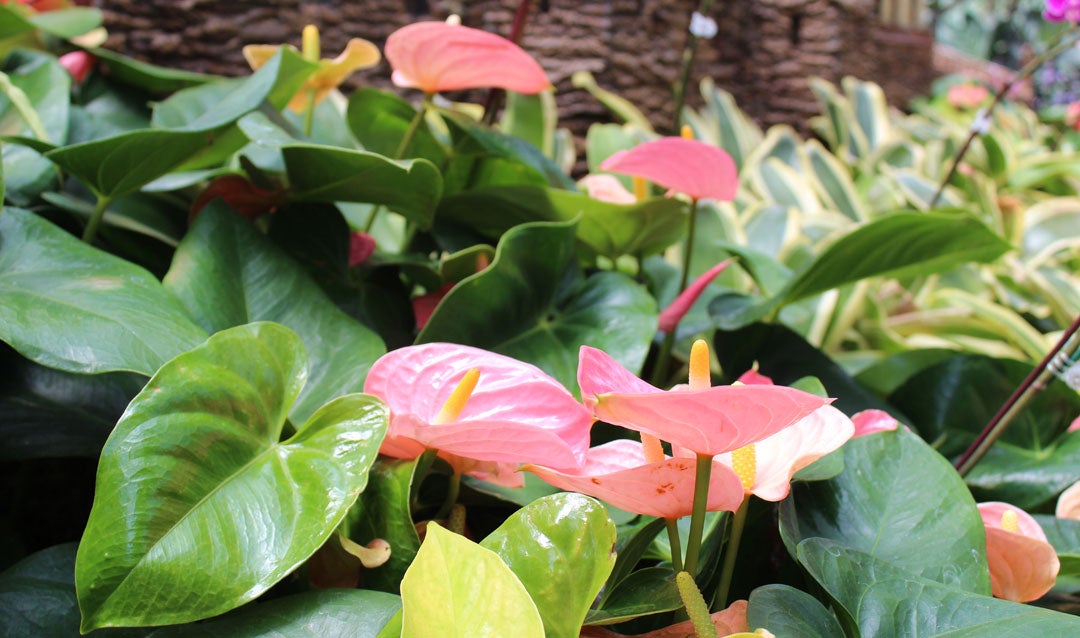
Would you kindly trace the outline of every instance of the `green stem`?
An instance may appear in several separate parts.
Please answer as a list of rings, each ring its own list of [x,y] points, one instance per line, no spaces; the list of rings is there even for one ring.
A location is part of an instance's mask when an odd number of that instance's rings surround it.
[[[461,474],[456,472],[450,475],[447,493],[444,501],[438,512],[433,519],[437,520],[442,520],[447,518],[457,501],[460,492],[461,478]]]
[[[692,575],[696,575],[697,563],[702,540],[712,467],[713,456],[698,454],[696,469],[694,498],[684,569]]]
[[[694,630],[696,638],[718,638],[717,628],[712,620],[708,607],[692,575],[685,571],[677,572],[676,579],[677,587]]]
[[[682,571],[682,554],[681,543],[677,523],[677,519],[666,519],[667,533],[668,533],[673,569],[676,573]]]
[[[308,89],[306,101],[304,125],[304,132],[305,136],[310,137],[313,130],[313,123],[315,107],[315,89]]]
[[[991,116],[994,110],[1009,92],[1018,84],[1023,81],[1042,65],[1075,45],[1080,36],[1073,28],[1061,32],[1050,41],[1048,49],[1042,54],[1034,58],[1014,75],[1012,79],[1000,88],[995,95],[991,103],[982,113],[987,119]],[[939,185],[929,204],[928,208],[934,208],[943,194],[945,189],[955,175],[961,162],[975,139],[980,133],[977,127],[973,127],[969,135],[954,157],[950,169]]]
[[[398,160],[402,159],[409,148],[415,137],[424,118],[426,112],[431,102],[432,94],[426,95],[416,113],[410,122],[403,137],[396,150],[393,159]],[[374,206],[371,214],[368,219],[363,232],[370,234],[378,215],[382,209],[382,204]]]
[[[105,213],[107,207],[111,202],[111,198],[99,196],[96,204],[93,210],[83,233],[82,240],[88,244],[92,243],[96,235],[98,227]]]
[[[663,387],[666,385],[667,375],[671,353],[673,349],[675,335],[673,331],[665,334],[659,350],[653,364],[652,374],[650,376],[651,382],[654,386]]]
[[[696,229],[696,220],[698,209],[698,200],[694,199],[691,204],[687,234],[687,239],[683,257],[683,269],[677,294],[681,294],[686,289],[689,279],[690,268]]]
[[[675,339],[675,330],[665,334],[653,366],[650,378],[653,385],[660,387],[665,383]],[[695,198],[691,204],[687,234],[687,239],[683,254],[683,264],[679,287],[676,296],[684,291],[688,283],[692,253],[696,230],[696,220],[698,208],[698,202]]]
[[[691,33],[688,37],[687,43],[684,49],[681,64],[680,74],[673,88],[675,133],[678,134],[682,121],[682,110],[685,103],[686,92],[699,38]],[[712,4],[712,0],[701,0],[697,13],[707,16]]]
[[[724,562],[722,568],[720,584],[714,600],[713,608],[718,610],[726,608],[734,571],[735,563],[747,515],[750,498],[747,494],[736,512],[732,522],[732,526],[725,554]]]

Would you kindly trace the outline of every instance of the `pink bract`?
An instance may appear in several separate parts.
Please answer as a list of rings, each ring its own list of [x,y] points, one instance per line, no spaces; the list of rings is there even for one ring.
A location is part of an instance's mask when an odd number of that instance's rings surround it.
[[[384,50],[386,58],[393,69],[392,80],[395,85],[407,88],[417,88],[429,94],[453,90],[492,87],[529,94],[534,94],[551,86],[543,69],[534,59],[517,45],[495,34],[463,26],[439,22],[419,22],[404,27],[389,35]]]
[[[1060,568],[1060,563],[1055,550],[1047,541],[1045,534],[1035,519],[1025,512],[1007,503],[998,502],[978,503],[978,508],[986,529],[987,551],[992,592],[995,597],[1018,602],[1027,602],[1043,597],[1053,586]],[[1018,531],[1010,531],[1002,528],[1002,518],[1006,511],[1012,511],[1016,516]]]
[[[658,321],[658,329],[663,332],[672,332],[704,291],[708,284],[730,265],[733,260],[728,259],[711,268],[696,279],[666,308],[660,313]]]
[[[639,379],[602,351],[584,345],[579,352],[578,380],[584,402],[595,417],[607,422],[648,434],[695,453],[712,456],[739,448],[772,435],[832,401],[791,388],[776,386],[719,386],[701,390],[685,390],[663,391]]]
[[[1058,518],[1069,519],[1080,521],[1080,482],[1079,480],[1060,494],[1056,507],[1055,514]]]
[[[616,152],[599,165],[601,170],[638,176],[695,199],[713,199],[729,201],[734,199],[738,186],[738,172],[734,161],[723,149],[695,140],[690,140],[679,137],[667,137],[641,144],[631,149]]]
[[[872,409],[864,410],[852,415],[851,419],[855,427],[854,437],[862,436],[879,432],[895,430],[899,426],[899,421],[883,410]]]
[[[391,423],[380,453],[399,458],[414,458],[428,449],[434,449],[458,471],[520,486],[520,476],[513,473],[521,463],[534,463],[561,469],[576,469],[585,458],[592,418],[563,386],[535,366],[476,348],[453,344],[435,343],[401,348],[382,356],[371,368],[365,382],[365,391],[382,399],[391,410]],[[479,382],[455,421],[436,425],[436,417],[465,374],[473,368],[480,369]]]
[[[349,243],[349,251],[348,264],[350,268],[354,267],[363,263],[373,254],[376,247],[376,240],[370,234],[358,231],[350,232]]]
[[[565,490],[587,494],[616,507],[639,514],[674,519],[691,514],[695,484],[696,462],[695,458],[666,458],[663,462],[647,463],[642,443],[623,439],[614,441],[589,449],[581,469],[562,471],[534,465],[527,465],[522,469],[532,472],[550,484]],[[709,489],[708,511],[735,511],[743,501],[743,491],[738,477],[732,470],[714,463]]]
[[[579,185],[583,187],[591,198],[610,203],[619,204],[634,204],[637,200],[634,194],[627,190],[615,176],[604,174],[591,174],[581,179]]]

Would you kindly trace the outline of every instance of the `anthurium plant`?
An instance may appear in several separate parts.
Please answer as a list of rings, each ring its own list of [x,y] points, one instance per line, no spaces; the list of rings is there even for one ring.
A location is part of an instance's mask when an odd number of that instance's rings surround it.
[[[589,131],[583,176],[554,118],[551,83],[540,65],[513,41],[455,23],[425,22],[397,30],[381,47],[354,39],[338,57],[324,60],[315,27],[304,29],[302,49],[275,43],[247,50],[251,75],[227,79],[156,67],[99,47],[100,12],[85,7],[0,3],[3,208],[0,221],[0,432],[4,433],[0,563],[0,634],[14,636],[591,636],[1080,636],[1080,444],[1075,281],[1080,231],[1070,146],[1022,106],[1003,109],[935,203],[941,161],[959,149],[959,108],[938,96],[904,116],[887,108],[873,84],[819,85],[821,140],[803,140],[784,127],[763,133],[715,85],[704,83],[705,110],[685,110],[679,135],[658,135],[631,105],[579,78],[626,120]],[[953,465],[1024,377],[1044,373],[1041,393],[1016,404],[1010,427],[961,474]],[[348,72],[387,59],[396,89],[340,91]],[[509,91],[499,113],[454,101],[462,88]],[[1059,340],[1052,365],[1034,365]]]

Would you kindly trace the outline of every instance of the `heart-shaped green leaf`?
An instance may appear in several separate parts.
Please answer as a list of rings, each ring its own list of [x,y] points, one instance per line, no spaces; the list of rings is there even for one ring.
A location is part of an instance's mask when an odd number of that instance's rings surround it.
[[[523,638],[542,638],[546,635],[541,617],[523,585],[497,554],[443,528],[433,522],[427,527],[427,535],[413,563],[401,581],[403,620],[402,638],[427,638],[434,631],[444,638],[473,638],[477,636],[513,636]]]
[[[486,236],[497,238],[512,227],[523,223],[539,221],[571,221],[580,216],[577,232],[578,239],[594,253],[612,258],[627,254],[646,255],[660,252],[680,239],[685,232],[687,221],[687,204],[674,198],[652,198],[630,205],[613,204],[594,199],[583,193],[526,185],[510,186],[496,186],[464,193],[447,198],[439,205],[439,215],[471,228]]]
[[[206,333],[191,321],[186,312],[150,273],[132,264],[87,245],[36,215],[19,209],[5,208],[0,218],[0,337],[28,358],[47,366],[84,373],[126,370],[150,375],[165,361],[205,340]]]
[[[425,159],[395,161],[374,153],[314,145],[293,145],[282,148],[293,200],[331,202],[337,201],[381,204],[402,215],[422,228],[430,227],[436,205],[442,193],[442,182],[438,169]]]
[[[862,635],[878,638],[908,638],[914,636],[929,638],[959,638],[975,636],[982,638],[1013,638],[1017,636],[1080,636],[1080,618],[1032,606],[991,598],[922,578],[868,554],[825,538],[810,538],[798,546],[799,559],[811,575],[848,614]]]
[[[327,589],[298,594],[254,604],[224,617],[197,624],[163,628],[149,634],[146,638],[192,638],[195,634],[200,638],[250,638],[304,636],[323,638],[376,638],[401,607],[400,598],[395,595],[375,591],[342,589]]]
[[[480,347],[535,364],[575,392],[578,349],[585,344],[600,348],[631,370],[640,370],[656,327],[655,302],[644,288],[626,276],[615,272],[603,272],[584,279],[575,271],[574,223],[535,223],[515,227],[501,239],[493,262],[487,269],[462,281],[444,298],[417,339],[417,344],[444,341]]]
[[[164,281],[201,325],[210,333],[254,321],[275,321],[299,334],[311,356],[310,379],[292,411],[292,418],[302,421],[330,398],[361,390],[368,368],[386,350],[378,336],[336,307],[301,268],[242,218],[219,201],[203,210],[176,252],[172,266]]]
[[[845,470],[830,480],[793,485],[793,496],[781,504],[781,534],[790,551],[806,538],[825,537],[868,553],[912,574],[964,590],[988,594],[990,590],[983,523],[970,494],[952,466],[917,436],[902,429],[851,439],[844,447]]]
[[[357,394],[338,398],[315,412],[288,441],[279,442],[285,419],[306,378],[307,365],[301,340],[286,328],[269,322],[236,327],[211,337],[205,344],[166,363],[131,404],[104,447],[98,471],[95,500],[76,560],[76,579],[84,631],[106,626],[158,625],[191,621],[216,615],[252,600],[303,562],[328,538],[362,490],[386,430],[389,412],[375,397]]]
[[[145,91],[152,94],[165,94],[218,79],[215,76],[153,65],[103,48],[86,49],[107,69],[110,79]]]
[[[385,91],[364,87],[354,92],[349,98],[346,116],[349,127],[356,138],[366,150],[391,158],[395,158],[411,122],[416,114],[416,110],[409,102],[398,96]],[[421,125],[416,129],[412,141],[401,158],[424,158],[439,166],[446,160],[446,151],[436,139],[427,126]]]
[[[497,553],[524,585],[541,615],[547,638],[577,638],[588,610],[610,573],[615,561],[614,547],[616,538],[615,526],[604,507],[593,499],[579,494],[561,493],[539,499],[519,510],[481,542],[481,546]]]
[[[776,584],[761,587],[754,590],[749,599],[747,610],[747,623],[752,628],[764,628],[778,636],[798,636],[802,638],[833,638],[845,635],[834,615],[816,599],[805,592],[786,585]]]

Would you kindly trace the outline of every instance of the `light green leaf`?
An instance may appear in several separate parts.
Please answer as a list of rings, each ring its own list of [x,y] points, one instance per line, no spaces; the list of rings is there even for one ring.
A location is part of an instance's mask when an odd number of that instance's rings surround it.
[[[497,553],[521,581],[540,613],[547,638],[577,638],[588,610],[610,573],[615,561],[614,549],[616,537],[615,526],[603,505],[593,499],[577,494],[561,493],[539,499],[519,510],[481,542],[481,546]]]
[[[278,324],[258,323],[227,330],[164,365],[131,404],[105,445],[98,470],[95,500],[76,560],[76,581],[84,631],[107,626],[143,626],[187,622],[216,615],[252,600],[302,563],[329,537],[364,486],[387,427],[388,409],[369,395],[347,395],[321,407],[288,441],[279,442],[285,419],[306,378],[307,363],[300,338]]]
[[[479,636],[513,636],[517,638],[541,638],[545,636],[543,622],[526,589],[497,554],[443,528],[433,522],[427,527],[427,536],[414,561],[401,582],[403,614],[402,638],[429,638],[435,630],[443,638],[475,638]]]
[[[73,372],[90,373],[125,370],[150,375],[167,360],[205,340],[206,334],[152,275],[141,268],[88,245],[30,212],[7,207],[0,217],[0,337],[26,357],[44,365]]]
[[[211,333],[254,321],[273,321],[288,327],[299,335],[311,356],[308,384],[293,407],[292,418],[302,421],[324,403],[335,397],[362,390],[364,377],[371,365],[386,350],[381,339],[373,332],[335,306],[306,272],[242,218],[219,201],[204,209],[175,253],[172,266],[164,281],[165,287],[171,290],[201,326]]]

